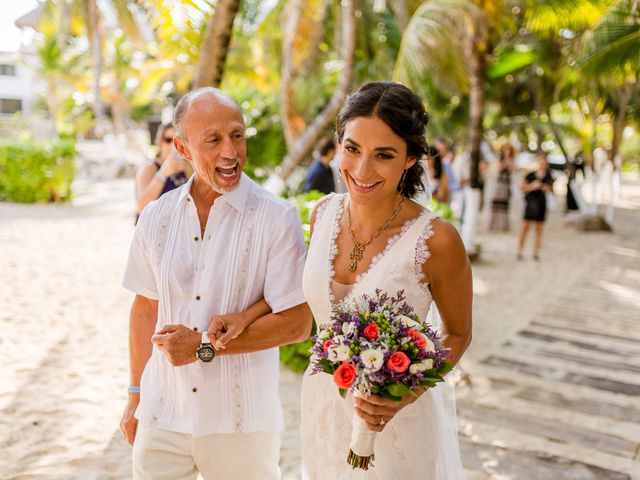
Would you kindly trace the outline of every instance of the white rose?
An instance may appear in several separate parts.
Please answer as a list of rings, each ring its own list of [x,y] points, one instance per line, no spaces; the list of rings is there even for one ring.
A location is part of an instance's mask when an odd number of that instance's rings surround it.
[[[332,345],[327,352],[327,357],[332,363],[345,361],[350,358],[350,350],[348,346],[344,345]]]
[[[325,329],[321,329],[318,333],[318,338],[325,340],[329,338],[330,337],[330,333],[329,331]]]
[[[344,335],[349,336],[353,335],[357,332],[357,328],[355,324],[349,322],[345,322],[342,326],[342,331]]]
[[[369,349],[361,352],[360,357],[365,366],[368,371],[373,372],[377,371],[383,366],[384,360],[384,356],[382,352],[378,350],[373,349]]]
[[[400,318],[401,322],[408,328],[413,328],[418,327],[421,325],[419,323],[412,319],[404,315],[401,315]]]
[[[431,359],[425,359],[420,362],[410,365],[409,370],[410,374],[415,374],[419,372],[422,372],[433,369],[433,360]]]
[[[436,348],[434,342],[432,341],[427,337],[423,335],[426,341],[425,350],[425,352],[430,353],[435,352]]]

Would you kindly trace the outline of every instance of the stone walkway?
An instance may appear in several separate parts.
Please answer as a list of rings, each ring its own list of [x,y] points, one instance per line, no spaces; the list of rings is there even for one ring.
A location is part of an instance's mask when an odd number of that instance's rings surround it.
[[[610,235],[590,257],[583,259],[589,266],[582,276],[569,284],[564,294],[544,305],[541,313],[489,355],[477,362],[464,363],[464,368],[470,383],[458,391],[459,428],[465,467],[472,471],[471,479],[531,479],[578,480],[602,479],[621,480],[640,479],[640,212],[632,209],[618,209],[616,220],[616,235]]]

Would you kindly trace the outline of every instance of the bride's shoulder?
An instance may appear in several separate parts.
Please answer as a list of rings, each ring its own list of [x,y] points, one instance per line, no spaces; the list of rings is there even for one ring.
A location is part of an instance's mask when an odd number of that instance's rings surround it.
[[[466,257],[466,251],[460,236],[455,227],[450,223],[434,214],[426,209],[424,213],[427,217],[427,221],[419,240],[420,247],[428,249],[429,255],[432,258],[432,262],[448,262],[456,258]]]
[[[345,194],[330,193],[318,200],[314,207],[310,216],[310,228],[312,234],[315,225],[323,216],[327,208],[331,203],[335,201],[339,201],[339,199],[343,199]]]

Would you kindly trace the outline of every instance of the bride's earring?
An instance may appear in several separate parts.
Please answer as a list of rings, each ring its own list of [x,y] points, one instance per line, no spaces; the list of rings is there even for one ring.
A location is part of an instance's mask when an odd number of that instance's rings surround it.
[[[405,169],[403,173],[400,181],[398,185],[398,192],[402,192],[404,188],[405,184],[405,179],[407,172],[408,169]]]

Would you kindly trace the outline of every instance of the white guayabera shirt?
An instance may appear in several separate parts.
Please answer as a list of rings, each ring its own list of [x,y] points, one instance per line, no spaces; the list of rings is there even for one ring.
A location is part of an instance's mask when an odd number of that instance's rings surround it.
[[[211,209],[203,238],[191,192],[192,179],[181,187],[165,194],[145,208],[140,217],[131,247],[123,285],[134,293],[159,301],[157,330],[168,324],[183,324],[199,331],[206,330],[211,316],[242,311],[264,297],[274,313],[305,303],[301,286],[306,250],[299,217],[294,206],[274,196],[243,174],[238,188],[217,198]],[[141,400],[135,415],[143,425],[200,436],[215,433],[281,431],[284,425],[278,390],[279,375],[278,348],[273,348],[248,354],[221,355],[208,364],[200,361],[179,367],[172,366],[165,354],[155,347],[143,373],[141,383]]]

